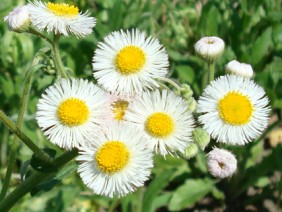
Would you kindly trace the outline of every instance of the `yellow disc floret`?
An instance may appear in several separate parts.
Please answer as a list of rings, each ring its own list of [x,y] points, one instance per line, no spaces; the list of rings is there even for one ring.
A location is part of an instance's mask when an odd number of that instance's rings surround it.
[[[130,154],[125,144],[119,141],[109,141],[104,144],[98,149],[95,157],[98,168],[103,172],[109,174],[113,174],[120,171],[121,170],[128,164],[129,160]]]
[[[158,112],[154,113],[148,117],[145,123],[145,130],[151,135],[158,138],[164,138],[170,135],[174,130],[175,125],[173,120],[168,114],[161,112]]]
[[[241,125],[246,124],[249,122],[253,112],[253,107],[251,102],[249,98],[248,97],[237,92],[228,92],[219,102],[218,107],[220,112],[220,116],[223,120],[229,124],[234,125]]]
[[[62,124],[72,127],[72,126],[76,126],[80,125],[84,123],[88,120],[89,116],[89,110],[85,102],[77,98],[69,98],[62,102],[59,106],[57,112],[58,117]]]
[[[128,75],[132,74],[137,73],[142,69],[144,65],[146,60],[146,56],[144,52],[140,47],[134,46],[129,46],[125,47],[119,51],[117,55],[115,60],[116,66],[119,72],[123,75]]]
[[[113,105],[113,109],[114,117],[116,120],[123,120],[124,114],[125,116],[125,111],[127,110],[129,102],[128,104],[128,102],[123,100],[118,100],[120,101],[116,101]]]
[[[76,7],[75,6],[63,3],[54,3],[48,2],[46,6],[48,7],[46,8],[54,14],[58,16],[67,17],[73,17],[78,15],[79,13],[79,9]]]

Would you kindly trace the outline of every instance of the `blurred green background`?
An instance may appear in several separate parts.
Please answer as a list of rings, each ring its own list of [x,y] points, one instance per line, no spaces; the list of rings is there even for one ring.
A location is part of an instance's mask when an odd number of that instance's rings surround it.
[[[67,0],[63,2],[78,6],[83,12],[87,11],[98,19],[96,27],[91,35],[80,40],[73,36],[62,39],[60,45],[64,64],[74,76],[85,78],[93,81],[91,61],[97,44],[110,32],[121,29],[137,28],[160,40],[168,52],[170,61],[170,76],[179,82],[190,84],[194,91],[194,98],[198,98],[202,91],[202,76],[208,65],[195,54],[193,44],[203,36],[219,36],[225,41],[226,49],[216,66],[216,76],[224,75],[224,65],[233,59],[251,64],[255,72],[254,80],[266,90],[272,109],[269,129],[256,141],[247,145],[238,147],[223,146],[235,153],[239,163],[239,170],[232,178],[219,181],[211,176],[207,171],[205,163],[205,155],[210,148],[188,161],[170,157],[164,158],[155,156],[155,166],[150,179],[145,186],[132,194],[120,199],[112,199],[95,195],[84,186],[76,172],[77,166],[75,162],[69,164],[53,179],[45,182],[32,192],[33,198],[28,193],[11,211],[166,211],[221,210],[233,211],[244,210],[254,211],[268,210],[276,211],[281,208],[282,188],[281,176],[282,166],[282,132],[281,123],[282,101],[282,9],[281,0],[204,0],[200,1],[170,0]],[[41,40],[28,34],[9,32],[2,18],[17,5],[28,3],[23,0],[7,0],[0,5],[0,107],[12,120],[16,121],[24,77],[36,53],[47,44]],[[59,154],[63,151],[49,143],[39,130],[35,121],[36,104],[43,90],[54,82],[55,76],[47,53],[45,63],[50,66],[38,71],[35,75],[23,129],[26,134],[41,147],[55,148]],[[22,177],[27,177],[33,170],[24,162],[30,159],[32,152],[22,144],[17,154],[17,164],[12,177],[11,190],[20,183]],[[0,122],[0,189],[4,178],[7,165],[8,155],[13,136],[4,125]]]

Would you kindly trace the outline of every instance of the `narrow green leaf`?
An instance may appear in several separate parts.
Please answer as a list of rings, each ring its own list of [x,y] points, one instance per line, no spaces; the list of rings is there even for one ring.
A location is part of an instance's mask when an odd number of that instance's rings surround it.
[[[194,71],[190,66],[184,65],[178,65],[180,66],[176,66],[176,70],[180,79],[181,82],[184,83],[189,83],[191,84],[195,79],[195,75]]]
[[[174,193],[169,203],[169,210],[175,211],[176,210],[181,210],[193,205],[198,201],[200,200],[210,192],[212,191],[213,185],[214,184],[212,180],[207,178],[205,179],[190,179],[186,180],[184,184],[177,189]]]
[[[173,175],[175,171],[176,170],[172,169],[164,172],[153,180],[150,184],[148,188],[144,194],[143,201],[143,206],[142,211],[144,211],[148,212],[153,211],[153,203],[158,194],[167,186]]]
[[[250,58],[250,62],[255,65],[261,62],[264,57],[268,55],[270,47],[273,45],[272,40],[272,28],[270,27],[268,27],[256,40],[252,46]]]

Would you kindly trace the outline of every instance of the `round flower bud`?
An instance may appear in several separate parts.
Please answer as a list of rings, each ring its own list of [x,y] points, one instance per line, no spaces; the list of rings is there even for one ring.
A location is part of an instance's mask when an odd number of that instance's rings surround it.
[[[27,5],[25,5],[17,7],[6,16],[4,17],[4,21],[8,24],[9,30],[11,31],[20,32],[18,33],[24,32],[28,30],[30,26],[30,21],[28,7]]]
[[[192,134],[194,142],[196,143],[201,150],[204,150],[207,145],[208,145],[210,141],[210,137],[209,134],[202,128],[199,127],[195,128],[195,129]]]
[[[247,78],[252,78],[253,74],[253,70],[251,65],[243,63],[241,63],[235,60],[234,60],[230,62],[225,66],[226,75],[227,74],[233,74],[239,76],[241,76]]]
[[[199,150],[197,145],[193,143],[189,144],[187,148],[185,150],[180,156],[185,159],[190,159],[197,155],[197,154]]]
[[[226,150],[217,148],[215,148],[207,154],[207,167],[209,171],[214,177],[223,178],[229,177],[233,175],[237,169],[237,160],[234,155],[230,152]]]
[[[192,97],[190,99],[186,100],[187,104],[188,104],[188,108],[191,112],[195,112],[197,108],[197,104],[196,100]]]
[[[225,45],[223,40],[220,38],[213,36],[211,37],[204,37],[197,41],[195,45],[194,45],[196,53],[200,55],[203,59],[210,61],[213,61],[217,59],[223,53]]]

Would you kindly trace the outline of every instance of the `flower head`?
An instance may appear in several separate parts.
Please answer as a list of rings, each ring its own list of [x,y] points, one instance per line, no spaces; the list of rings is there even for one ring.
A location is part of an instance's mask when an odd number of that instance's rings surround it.
[[[94,193],[113,197],[113,195],[123,196],[133,191],[138,187],[143,186],[145,181],[147,180],[150,174],[150,169],[153,167],[152,152],[147,149],[143,141],[143,134],[131,124],[116,121],[109,124],[93,134],[94,135],[88,137],[89,141],[88,146],[83,146],[79,148],[80,152],[79,153],[80,155],[77,159],[80,163],[78,170],[83,181]]]
[[[213,36],[211,37],[204,37],[197,41],[194,47],[197,54],[198,54],[204,59],[212,61],[216,59],[223,53],[225,45],[223,40],[220,38]]]
[[[99,125],[104,123],[104,119],[110,116],[111,112],[110,105],[106,93],[92,83],[88,82],[87,80],[77,79],[65,80],[67,79],[63,79],[54,85],[49,87],[42,96],[38,103],[36,117],[39,127],[43,130],[45,135],[49,138],[51,142],[67,149],[71,149],[74,147],[78,147],[85,142],[85,139],[89,133],[95,129]]]
[[[188,111],[186,102],[182,98],[167,90],[160,91],[151,92],[146,92],[139,98],[132,102],[129,106],[124,118],[125,120],[136,124],[139,129],[144,133],[146,138],[148,147],[152,150],[163,155],[176,153],[178,150],[181,154],[192,141],[192,135],[194,120],[190,111]]]
[[[253,81],[249,79],[232,75],[225,75],[211,82],[211,83],[204,91],[198,102],[198,112],[202,114],[199,117],[199,121],[203,124],[203,128],[215,139],[220,142],[231,144],[243,145],[259,136],[266,127],[268,123],[269,109],[268,104],[269,100],[265,95],[263,88],[259,86]]]
[[[28,30],[30,26],[30,22],[28,6],[25,5],[17,7],[6,16],[4,17],[4,21],[7,22],[9,29],[9,30],[17,32],[24,32]]]
[[[70,34],[74,34],[78,37],[84,37],[92,33],[92,29],[96,23],[96,19],[93,17],[89,17],[89,15],[86,11],[86,13],[79,12],[79,9],[75,6],[63,3],[54,3],[50,2],[46,3],[36,0],[34,2],[29,4],[29,8],[31,21],[39,30],[47,29],[47,32],[55,32],[55,34],[62,34],[66,36]]]
[[[251,65],[243,63],[241,63],[235,60],[234,60],[230,62],[225,66],[225,70],[227,74],[233,74],[239,76],[245,77],[248,78],[252,78],[253,74],[253,70]]]
[[[226,150],[217,148],[215,148],[207,154],[207,167],[209,171],[214,177],[223,178],[229,177],[233,175],[237,169],[237,161],[234,155],[230,152]]]
[[[166,76],[168,69],[168,57],[165,50],[158,40],[151,37],[146,38],[145,33],[136,29],[129,31],[122,31],[114,32],[105,37],[104,41],[99,43],[93,58],[93,66],[94,76],[102,87],[106,90],[113,93],[129,95],[136,93],[140,93],[151,88],[155,88],[159,86],[155,79]]]

